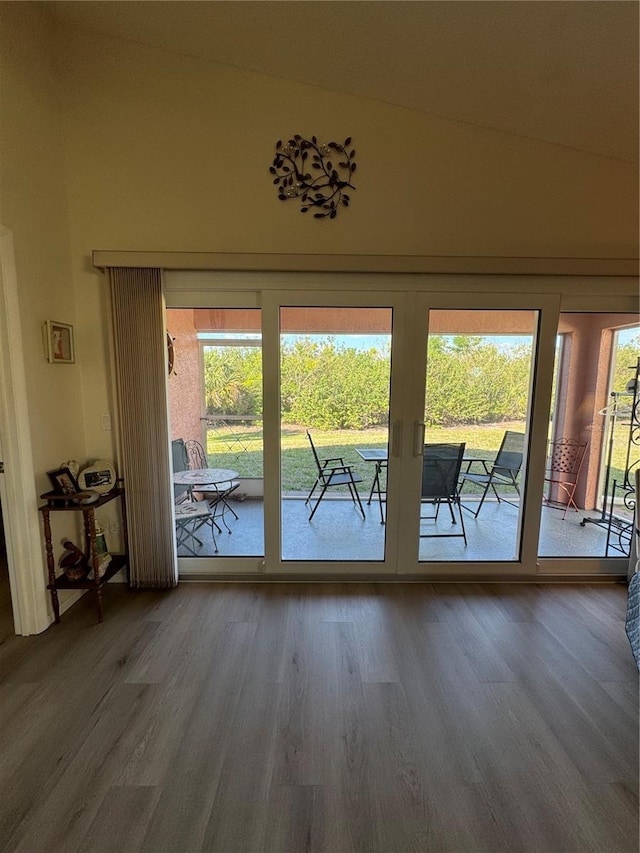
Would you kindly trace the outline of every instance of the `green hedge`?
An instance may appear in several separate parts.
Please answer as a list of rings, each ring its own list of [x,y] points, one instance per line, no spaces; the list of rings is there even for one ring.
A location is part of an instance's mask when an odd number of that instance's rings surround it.
[[[320,343],[302,336],[293,344],[284,343],[281,352],[281,410],[283,422],[324,429],[362,429],[388,424],[390,356],[388,349],[361,350],[337,344],[330,337]],[[459,425],[526,420],[532,354],[528,345],[499,347],[479,336],[430,336],[427,364],[427,393],[425,419],[429,426],[451,427]],[[209,414],[258,415],[262,413],[262,365],[260,347],[214,347],[205,349],[204,370],[207,410]],[[637,340],[618,349],[613,388],[622,390],[633,373],[627,368],[636,362],[639,344]]]

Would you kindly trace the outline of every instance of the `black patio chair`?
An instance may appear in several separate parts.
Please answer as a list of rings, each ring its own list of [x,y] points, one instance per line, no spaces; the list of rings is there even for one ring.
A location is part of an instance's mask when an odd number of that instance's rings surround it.
[[[317,470],[317,478],[304,504],[308,504],[318,487],[320,488],[320,493],[308,519],[311,521],[318,507],[328,488],[339,486],[347,486],[354,504],[359,510],[364,520],[365,514],[356,485],[363,480],[359,475],[353,473],[353,466],[344,463],[344,459],[340,457],[328,458],[321,462],[316,451],[311,435],[307,430],[307,437],[311,446]]]
[[[184,440],[181,438],[171,441],[172,461],[173,472],[176,473],[187,470],[189,462]],[[184,486],[178,485],[174,485],[174,503],[180,503],[188,497]]]
[[[520,494],[517,480],[523,461],[525,434],[507,430],[504,434],[499,450],[490,468],[485,460],[476,460],[482,463],[484,471],[480,473],[471,472],[468,470],[460,474],[461,483],[460,493],[468,481],[484,487],[481,499],[475,512],[468,506],[461,502],[461,506],[477,518],[482,507],[489,489],[492,489],[498,502],[504,502],[517,507],[518,504],[500,495],[497,490],[497,486],[507,486],[514,489],[519,498]]]
[[[452,533],[420,533],[421,538],[444,538],[463,537],[466,546],[467,541],[461,507],[458,484],[466,443],[438,443],[425,445],[423,451],[422,483],[421,492],[421,504],[431,504],[435,509],[434,515],[420,515],[421,520],[437,520],[441,504],[446,503],[450,512],[452,525],[458,524],[453,507],[457,507],[462,532]]]

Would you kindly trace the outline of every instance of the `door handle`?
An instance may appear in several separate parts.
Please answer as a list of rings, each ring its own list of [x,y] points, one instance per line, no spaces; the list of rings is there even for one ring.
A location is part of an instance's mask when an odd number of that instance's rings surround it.
[[[393,457],[400,457],[402,452],[403,426],[403,421],[397,421],[393,423],[392,430],[391,453]]]
[[[422,456],[424,444],[426,426],[424,422],[416,421],[414,422],[413,441],[413,456],[415,457]]]

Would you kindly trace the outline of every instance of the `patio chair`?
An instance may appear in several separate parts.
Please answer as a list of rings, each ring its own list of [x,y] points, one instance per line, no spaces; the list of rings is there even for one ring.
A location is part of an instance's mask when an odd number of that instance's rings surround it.
[[[567,511],[572,506],[577,513],[578,509],[574,499],[574,495],[577,487],[578,479],[588,444],[588,441],[580,442],[571,438],[561,438],[550,442],[545,474],[545,483],[549,484],[549,494],[543,498],[546,506],[564,509],[562,520],[566,518]],[[567,503],[562,502],[556,497],[551,497],[554,492],[557,497],[562,492],[567,496]]]
[[[441,504],[446,503],[450,512],[452,525],[458,524],[454,512],[454,507],[457,507],[462,532],[454,533],[420,533],[420,538],[463,537],[466,547],[467,541],[458,487],[458,482],[466,443],[438,443],[425,445],[423,451],[422,483],[421,492],[421,504],[430,504],[436,509],[433,515],[420,515],[421,520],[437,520]]]
[[[522,464],[523,459],[525,434],[506,430],[499,449],[490,470],[485,460],[479,460],[484,468],[484,472],[480,473],[465,471],[460,474],[461,483],[460,488],[461,493],[467,481],[483,487],[482,497],[475,512],[468,506],[461,502],[461,506],[477,518],[483,505],[489,489],[493,491],[498,502],[504,502],[514,506],[519,505],[498,494],[496,486],[506,486],[515,489],[516,493],[520,496],[517,480]]]
[[[194,502],[191,489],[181,485],[174,485],[174,511],[176,530],[176,540],[177,548],[186,550],[191,556],[196,556],[196,548],[202,546],[203,542],[196,534],[204,525],[210,525],[215,551],[218,551],[215,531],[221,532],[213,517],[210,506],[206,501]],[[173,473],[189,470],[189,455],[187,449],[187,443],[180,437],[171,442],[172,461]]]
[[[213,511],[213,518],[220,518],[229,532],[231,531],[226,522],[225,515],[227,509],[238,521],[238,515],[230,504],[228,498],[240,485],[239,481],[234,480],[215,484],[207,488],[199,487],[197,493],[204,499],[208,501]],[[207,457],[203,447],[199,441],[191,439],[185,442],[185,449],[188,460],[188,467],[192,470],[209,468]],[[221,512],[215,511],[218,506]]]
[[[317,488],[320,487],[320,493],[308,519],[311,521],[318,507],[328,488],[339,486],[347,486],[354,504],[359,510],[364,520],[365,515],[356,484],[363,481],[359,475],[353,473],[353,466],[344,463],[344,459],[340,457],[328,458],[321,462],[319,458],[309,431],[306,434],[310,444],[317,469],[317,477],[307,498],[305,504],[309,503]]]
[[[203,542],[196,534],[203,526],[208,525],[211,530],[215,553],[219,552],[215,533],[216,529],[220,530],[213,517],[208,501],[196,501],[186,500],[174,505],[176,529],[176,543],[178,549],[185,549],[192,556],[197,556],[197,546],[202,546]]]
[[[184,440],[181,438],[171,441],[172,461],[173,472],[175,473],[187,470],[189,462]],[[186,494],[184,486],[174,485],[174,502],[178,503],[186,498]]]

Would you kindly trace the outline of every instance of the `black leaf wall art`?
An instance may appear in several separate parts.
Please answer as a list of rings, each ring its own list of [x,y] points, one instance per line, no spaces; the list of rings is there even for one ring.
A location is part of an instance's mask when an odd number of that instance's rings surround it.
[[[314,218],[335,218],[340,208],[349,206],[351,199],[349,192],[356,189],[351,181],[356,170],[355,152],[350,136],[341,144],[336,142],[320,143],[314,135],[309,140],[297,134],[285,142],[279,140],[276,144],[275,157],[269,171],[273,177],[273,182],[278,188],[278,198],[283,201],[298,199],[301,213],[313,212]]]

